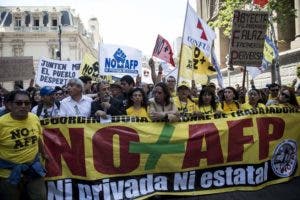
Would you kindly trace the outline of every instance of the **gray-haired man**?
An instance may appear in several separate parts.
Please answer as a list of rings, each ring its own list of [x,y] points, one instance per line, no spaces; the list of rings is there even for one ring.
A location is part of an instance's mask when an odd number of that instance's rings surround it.
[[[79,116],[88,117],[90,116],[91,106],[92,99],[91,98],[84,95],[83,94],[83,90],[84,86],[83,82],[79,79],[77,78],[73,78],[75,79],[70,79],[67,85],[69,97],[67,97],[61,101],[59,116]]]

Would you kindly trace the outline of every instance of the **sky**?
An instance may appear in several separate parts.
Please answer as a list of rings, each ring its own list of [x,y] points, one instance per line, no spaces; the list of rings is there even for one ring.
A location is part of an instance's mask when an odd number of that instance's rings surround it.
[[[80,17],[85,24],[87,24],[88,19],[94,17],[98,18],[100,29],[100,35],[102,36],[104,44],[109,44],[124,45],[136,48],[142,51],[144,55],[151,56],[155,43],[158,34],[168,40],[172,45],[176,38],[182,35],[184,21],[186,8],[187,0],[0,0],[0,6],[70,6]],[[190,3],[195,10],[196,4],[195,0],[190,0]]]

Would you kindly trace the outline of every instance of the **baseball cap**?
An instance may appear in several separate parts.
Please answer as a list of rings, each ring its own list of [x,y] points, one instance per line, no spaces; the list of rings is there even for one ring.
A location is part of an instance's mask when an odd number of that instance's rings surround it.
[[[187,82],[183,81],[178,85],[177,90],[180,89],[190,89],[190,88]]]
[[[45,86],[41,88],[40,91],[40,95],[43,96],[51,95],[55,93],[55,92],[54,88],[53,88],[49,86]]]

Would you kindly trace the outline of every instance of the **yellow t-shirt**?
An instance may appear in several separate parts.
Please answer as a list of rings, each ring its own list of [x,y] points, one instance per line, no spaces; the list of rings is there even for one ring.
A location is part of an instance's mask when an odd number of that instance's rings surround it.
[[[233,102],[229,104],[227,104],[224,100],[223,105],[223,110],[225,113],[229,113],[237,111],[239,109],[238,104],[237,102]]]
[[[248,102],[243,104],[242,103],[241,108],[242,110],[251,109],[254,107],[248,103],[250,102]],[[258,103],[257,108],[261,108],[265,109],[266,107],[264,104],[260,103]]]
[[[211,105],[205,106],[204,105],[199,107],[199,111],[202,113],[207,114],[212,114],[216,112],[217,111],[218,111],[222,112],[222,109],[220,104],[218,103],[217,102],[216,109],[215,111],[214,111]]]
[[[150,120],[149,116],[145,108],[143,107],[142,107],[139,109],[138,110],[134,109],[134,107],[132,106],[127,109],[126,110],[127,115],[130,116],[142,117],[146,117],[148,120],[149,122]]]
[[[41,136],[42,130],[40,122],[37,116],[32,113],[28,113],[27,119],[23,120],[15,120],[11,117],[10,112],[0,117],[0,158],[14,163],[24,163],[33,161],[38,152],[38,146],[39,140]],[[4,169],[0,169],[0,177],[8,178],[10,174],[10,170]]]
[[[298,104],[299,106],[300,104],[300,96],[296,96],[296,97]]]
[[[192,113],[198,111],[199,111],[199,109],[196,103],[193,102],[189,99],[187,99],[187,103],[183,102],[182,103],[179,99],[179,97],[173,97],[174,103],[180,113],[184,112],[185,113]]]

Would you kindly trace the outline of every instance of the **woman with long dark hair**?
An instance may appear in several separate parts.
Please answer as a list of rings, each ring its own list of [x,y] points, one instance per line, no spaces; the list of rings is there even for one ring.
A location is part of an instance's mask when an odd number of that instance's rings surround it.
[[[200,114],[212,114],[217,112],[221,112],[222,110],[218,103],[216,102],[215,95],[214,91],[209,87],[204,87],[200,92],[198,100],[198,106]]]
[[[281,89],[279,91],[278,96],[275,103],[269,106],[282,107],[290,107],[299,108],[299,105],[296,98],[294,89],[289,87],[281,87]]]
[[[179,121],[179,114],[177,108],[171,99],[171,95],[169,90],[166,84],[161,82],[157,84],[156,84],[153,90],[153,94],[154,98],[150,99],[149,102],[149,107],[148,112],[152,121],[167,121],[172,122]]]
[[[238,97],[238,93],[237,92],[234,88],[229,86],[224,89],[224,101],[221,102],[221,107],[224,113],[229,113],[237,111],[240,109],[240,105],[238,101],[237,102]]]
[[[128,97],[129,97],[127,104],[128,108],[126,110],[126,114],[130,116],[144,117],[150,120],[149,116],[147,112],[147,106],[148,106],[147,102],[147,98],[142,88],[133,88],[135,89],[131,90]]]

